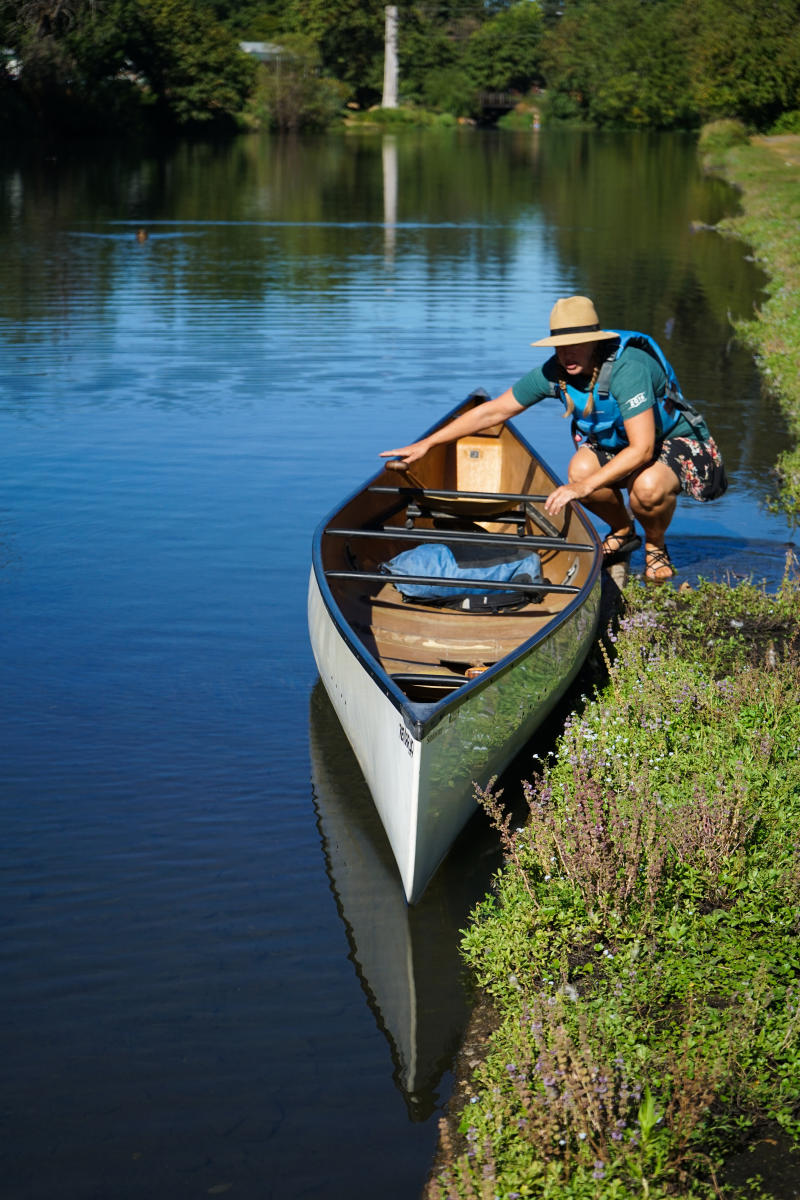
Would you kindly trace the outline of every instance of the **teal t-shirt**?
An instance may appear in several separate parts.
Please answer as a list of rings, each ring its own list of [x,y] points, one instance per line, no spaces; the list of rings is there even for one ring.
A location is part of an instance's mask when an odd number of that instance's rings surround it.
[[[651,354],[634,346],[628,346],[622,351],[612,367],[609,383],[610,394],[615,398],[623,421],[656,406],[656,396],[664,390],[667,380],[666,373],[661,365]],[[553,385],[558,379],[558,358],[554,355],[540,367],[534,368],[512,386],[512,393],[520,405],[528,407],[553,394]],[[676,423],[668,431],[669,437],[697,437],[698,433],[682,414],[676,414]],[[572,388],[589,396],[589,377],[569,380]]]

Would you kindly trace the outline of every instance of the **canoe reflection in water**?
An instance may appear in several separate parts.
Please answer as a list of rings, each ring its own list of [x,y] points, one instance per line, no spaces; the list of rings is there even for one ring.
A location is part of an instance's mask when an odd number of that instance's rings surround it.
[[[394,1079],[405,1100],[412,1121],[426,1121],[438,1105],[437,1088],[460,1043],[470,1009],[466,969],[459,955],[459,930],[465,926],[470,909],[482,898],[500,861],[496,835],[485,821],[467,829],[417,905],[408,907],[390,847],[362,773],[321,682],[316,682],[310,700],[310,748],[314,800],[330,884],[347,934],[351,958],[375,1019],[389,1044],[395,1069]]]

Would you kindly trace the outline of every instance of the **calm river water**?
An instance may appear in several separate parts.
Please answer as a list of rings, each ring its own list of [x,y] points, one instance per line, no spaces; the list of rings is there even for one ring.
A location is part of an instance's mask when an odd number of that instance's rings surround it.
[[[310,540],[315,523],[376,468],[377,451],[410,440],[476,385],[498,393],[543,356],[528,344],[546,331],[552,301],[577,290],[595,296],[603,323],[647,330],[662,339],[688,394],[705,412],[729,462],[731,491],[714,506],[681,505],[670,546],[684,569],[773,569],[788,530],[761,505],[784,431],[747,354],[732,341],[729,318],[751,312],[764,282],[741,244],[690,228],[734,210],[734,193],[698,172],[691,139],[465,132],[421,137],[278,141],[249,137],[227,147],[186,146],[149,158],[110,153],[0,164],[0,590],[3,688],[0,719],[3,1080],[1,1194],[9,1200],[229,1196],[234,1200],[418,1197],[428,1168],[468,1002],[455,947],[470,904],[484,891],[496,859],[484,828],[471,829],[419,908],[408,914],[356,767],[319,685],[307,641],[305,606]],[[570,451],[566,426],[544,405],[524,418],[526,432],[562,474]]]

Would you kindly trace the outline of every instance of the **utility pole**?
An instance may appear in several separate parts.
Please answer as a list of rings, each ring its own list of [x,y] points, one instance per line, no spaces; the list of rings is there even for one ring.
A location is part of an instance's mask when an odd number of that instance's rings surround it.
[[[387,5],[385,9],[385,46],[384,77],[382,107],[387,108],[398,108],[398,64],[397,51],[398,9],[397,5]]]

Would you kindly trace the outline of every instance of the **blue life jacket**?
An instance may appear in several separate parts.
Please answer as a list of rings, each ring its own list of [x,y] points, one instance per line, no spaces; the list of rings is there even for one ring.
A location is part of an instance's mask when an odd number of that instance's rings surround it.
[[[658,345],[649,335],[634,331],[613,330],[621,341],[612,344],[612,348],[601,366],[594,389],[594,404],[591,413],[583,414],[588,396],[565,380],[566,390],[574,402],[573,431],[577,441],[579,434],[607,450],[616,451],[628,444],[622,416],[617,402],[610,390],[611,373],[619,356],[626,347],[633,346],[649,353],[660,363],[665,372],[666,381],[656,398],[654,409],[657,442],[661,443],[684,416],[704,441],[705,423],[683,396],[674,370]],[[564,397],[558,383],[553,385],[553,395]]]

